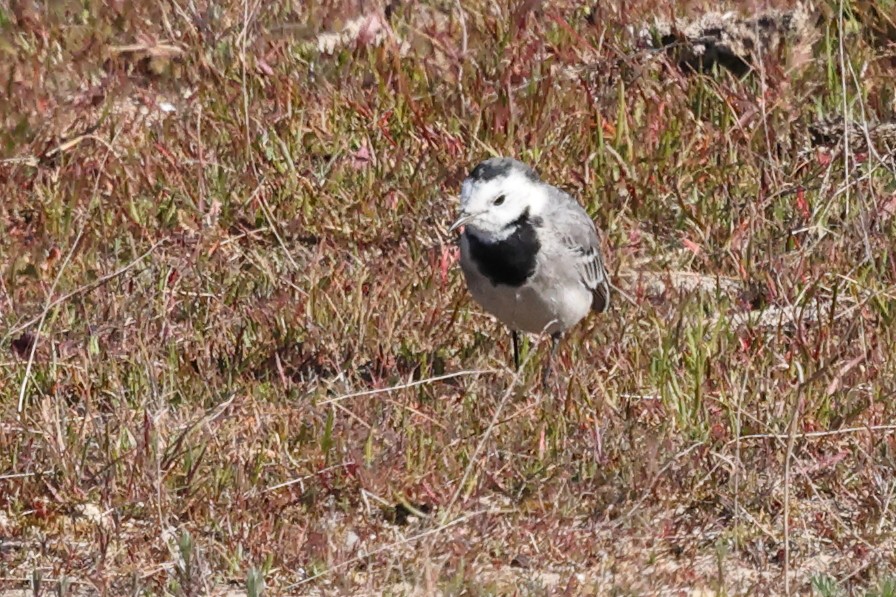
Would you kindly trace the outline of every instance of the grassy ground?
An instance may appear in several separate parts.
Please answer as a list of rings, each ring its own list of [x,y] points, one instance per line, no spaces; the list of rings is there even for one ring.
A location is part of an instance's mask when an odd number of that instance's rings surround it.
[[[385,10],[356,2],[0,2],[0,227],[0,588],[78,594],[290,594],[783,594],[896,594],[895,363],[894,169],[888,157],[810,151],[807,127],[819,114],[845,114],[861,122],[891,118],[893,69],[880,42],[829,9],[809,61],[767,55],[761,71],[745,77],[683,75],[662,55],[637,49],[633,32],[654,15],[695,14],[701,5],[640,0],[589,7],[576,2],[395,2]],[[543,347],[533,340],[522,376],[508,370],[509,341],[502,329],[470,301],[455,263],[454,238],[447,233],[464,173],[491,153],[519,156],[581,199],[604,233],[608,266],[618,291],[610,314],[589,319],[560,347],[561,386],[545,393],[538,384]],[[335,35],[358,16],[356,31]]]

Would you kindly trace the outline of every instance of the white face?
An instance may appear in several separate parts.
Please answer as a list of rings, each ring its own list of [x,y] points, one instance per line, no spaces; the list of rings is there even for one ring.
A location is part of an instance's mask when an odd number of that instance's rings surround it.
[[[514,232],[513,222],[519,219],[528,208],[531,217],[540,215],[547,200],[547,196],[541,184],[532,180],[521,171],[511,170],[507,175],[484,181],[475,181],[469,178],[464,181],[461,191],[461,218],[470,218],[465,221],[466,230],[484,240],[491,241],[502,240]]]

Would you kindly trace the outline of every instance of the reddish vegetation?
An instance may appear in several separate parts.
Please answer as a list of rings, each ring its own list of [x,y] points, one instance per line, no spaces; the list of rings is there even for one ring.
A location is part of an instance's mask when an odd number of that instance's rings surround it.
[[[576,2],[459,2],[101,3],[88,1],[0,5],[0,232],[0,589],[40,586],[73,594],[212,594],[266,584],[268,594],[342,593],[433,594],[652,594],[694,591],[765,594],[877,590],[884,595],[894,571],[894,381],[894,169],[887,151],[815,153],[806,127],[821,113],[885,120],[894,102],[886,44],[863,34],[862,10],[846,19],[840,54],[839,20],[828,13],[810,60],[765,55],[760,73],[684,73],[667,54],[640,48],[636,34],[653,15],[698,12],[695,4],[637,1],[588,9]],[[538,384],[543,351],[534,341],[519,379],[508,370],[509,338],[466,296],[449,233],[460,182],[470,167],[491,152],[517,156],[581,199],[603,231],[616,304],[572,334],[559,350],[560,385],[547,393]]]

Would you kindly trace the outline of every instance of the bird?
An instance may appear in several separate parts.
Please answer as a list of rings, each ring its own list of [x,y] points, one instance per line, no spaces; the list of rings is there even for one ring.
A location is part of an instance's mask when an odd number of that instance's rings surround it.
[[[606,313],[610,304],[610,282],[601,255],[599,234],[594,223],[580,203],[564,191],[543,181],[531,167],[520,161],[506,157],[494,157],[478,163],[462,183],[459,216],[449,228],[450,232],[463,227],[459,239],[461,267],[469,293],[479,305],[510,329],[513,348],[514,367],[520,369],[520,333],[550,334],[552,346],[542,380],[545,385],[558,344],[565,332],[577,324],[591,312]]]

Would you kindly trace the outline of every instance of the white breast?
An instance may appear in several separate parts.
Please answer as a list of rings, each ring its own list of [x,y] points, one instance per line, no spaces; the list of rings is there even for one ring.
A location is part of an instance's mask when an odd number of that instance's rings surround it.
[[[469,290],[474,299],[487,311],[513,330],[535,334],[563,332],[579,322],[590,310],[592,298],[591,294],[572,269],[551,261],[550,256],[543,256],[537,264],[535,273],[526,283],[518,287],[495,285],[481,274],[469,254],[469,247],[462,236],[461,241],[461,264]]]

